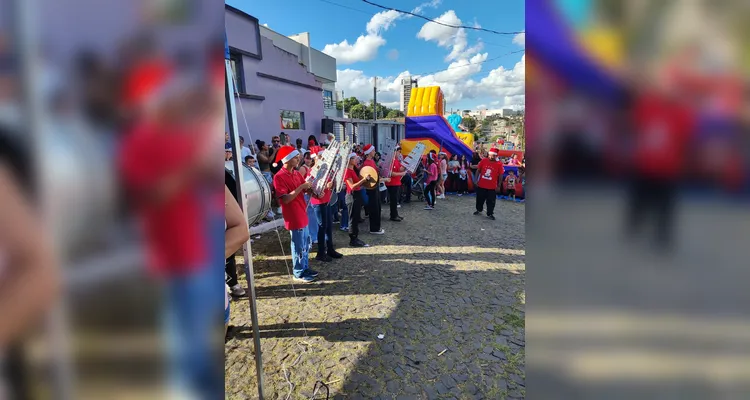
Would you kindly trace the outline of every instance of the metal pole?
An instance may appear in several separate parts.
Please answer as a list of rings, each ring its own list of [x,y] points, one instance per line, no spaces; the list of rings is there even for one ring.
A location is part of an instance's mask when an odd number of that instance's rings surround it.
[[[252,263],[251,243],[248,241],[243,246],[244,262],[245,272],[248,283],[249,289],[251,320],[253,327],[253,332],[254,346],[256,358],[256,368],[259,400],[264,400],[264,382],[262,356],[257,311],[254,277],[254,271]],[[235,99],[233,77],[230,61],[225,59],[225,87],[227,114],[229,117],[229,122],[230,138],[232,146],[233,154],[241,154],[241,151],[237,151],[239,142],[239,138],[235,105]],[[239,199],[244,199],[244,194],[242,188],[244,173],[243,169],[237,157],[233,157],[233,165],[235,172],[237,191]],[[246,221],[248,217],[247,211],[244,205],[244,201],[240,201],[239,203]]]

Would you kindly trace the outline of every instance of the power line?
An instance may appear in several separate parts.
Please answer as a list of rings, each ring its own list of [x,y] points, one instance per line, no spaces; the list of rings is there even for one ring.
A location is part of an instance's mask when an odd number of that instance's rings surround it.
[[[427,17],[411,12],[393,8],[380,5],[372,2],[368,0],[361,0],[364,2],[371,5],[385,10],[394,11],[404,14],[406,14],[420,18],[425,20],[431,22],[444,26],[454,28],[462,28],[472,30],[483,31],[495,34],[502,35],[515,35],[523,32],[520,31],[514,32],[501,32],[489,29],[479,27],[475,27],[462,25],[455,25],[443,23]]]
[[[319,0],[319,1],[350,10],[355,11],[371,16],[374,15],[370,12],[369,12],[355,8],[354,8],[344,5],[334,2],[327,0]]]

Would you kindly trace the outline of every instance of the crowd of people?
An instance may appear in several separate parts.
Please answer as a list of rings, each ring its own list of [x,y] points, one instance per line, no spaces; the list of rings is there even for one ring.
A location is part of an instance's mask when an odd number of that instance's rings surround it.
[[[423,184],[424,210],[435,210],[437,199],[445,199],[448,192],[453,190],[460,196],[469,192],[468,181],[473,180],[477,199],[475,216],[486,212],[488,219],[495,220],[494,212],[498,191],[515,197],[515,184],[521,180],[512,171],[504,177],[504,164],[518,166],[520,171],[525,170],[525,158],[522,162],[514,155],[505,160],[498,156],[498,149],[494,146],[488,150],[478,146],[470,161],[464,156],[447,156],[446,152],[431,151],[423,156],[423,162],[413,174],[402,165],[403,157],[398,145],[394,154],[380,154],[372,144],[357,143],[348,157],[344,189],[337,193],[333,182],[327,182],[322,193],[314,193],[309,177],[314,166],[335,136],[329,135],[320,143],[315,135],[309,135],[306,147],[301,137],[291,144],[287,135],[283,132],[271,138],[270,143],[257,139],[254,144],[246,144],[244,138],[240,137],[240,152],[244,166],[258,169],[271,187],[274,201],[283,216],[284,226],[291,234],[291,250],[294,279],[305,283],[314,282],[319,273],[309,266],[309,252],[316,251],[315,260],[326,263],[344,256],[335,249],[332,233],[335,225],[349,235],[349,247],[366,247],[370,246],[360,237],[360,225],[368,224],[368,233],[381,236],[386,233],[381,224],[382,204],[389,204],[389,221],[402,222],[404,218],[399,213],[402,204],[411,202],[412,181],[421,177]],[[237,297],[245,294],[238,282],[233,257],[228,257],[226,266],[229,291]],[[226,161],[233,157],[232,146],[226,134]],[[362,172],[368,166],[377,172],[377,178]]]

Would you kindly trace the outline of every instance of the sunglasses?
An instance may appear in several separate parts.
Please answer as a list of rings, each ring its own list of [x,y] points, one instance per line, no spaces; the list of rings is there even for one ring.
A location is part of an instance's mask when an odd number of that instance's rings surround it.
[[[280,140],[274,140],[271,142],[276,143],[280,143]]]

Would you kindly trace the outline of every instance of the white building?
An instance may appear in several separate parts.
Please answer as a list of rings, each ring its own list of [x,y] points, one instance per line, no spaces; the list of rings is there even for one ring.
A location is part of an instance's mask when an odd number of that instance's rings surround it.
[[[411,77],[402,79],[400,91],[400,102],[399,107],[400,111],[406,113],[408,106],[411,92],[412,88],[418,87],[417,79]]]
[[[282,35],[264,26],[259,26],[261,36],[271,39],[276,47],[294,55],[299,59],[300,64],[304,65],[307,71],[315,76],[315,80],[321,83],[323,90],[322,95],[323,97],[324,113],[326,117],[335,117],[340,116],[335,107],[336,96],[335,95],[335,85],[337,77],[336,70],[337,70],[336,59],[316,49],[310,47],[310,34],[307,32],[289,36]]]

